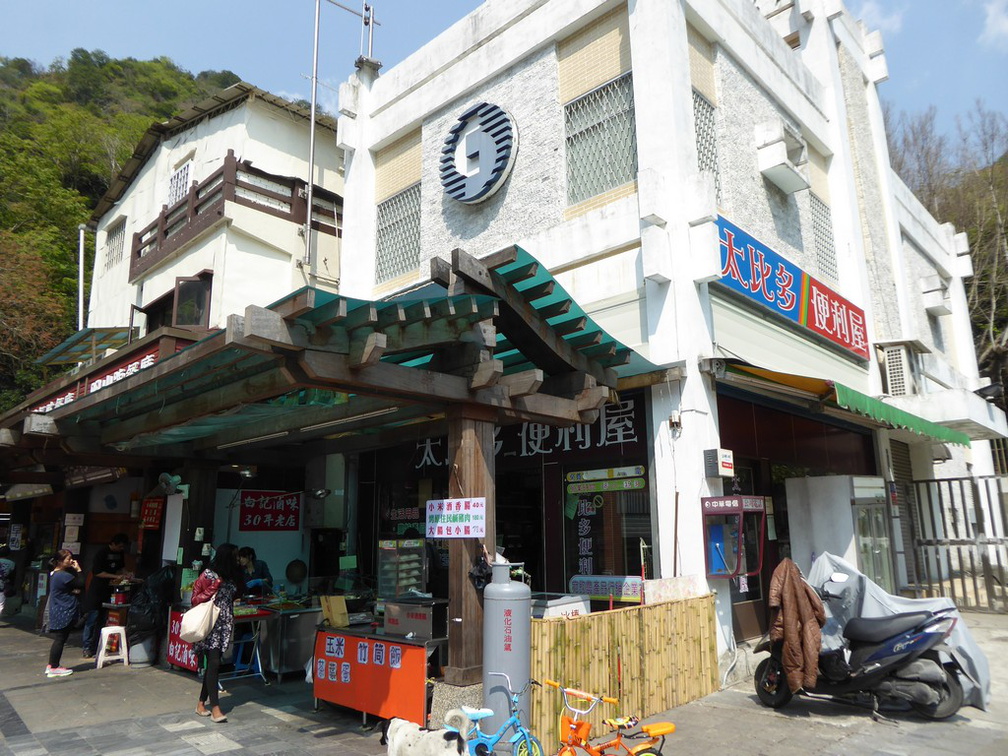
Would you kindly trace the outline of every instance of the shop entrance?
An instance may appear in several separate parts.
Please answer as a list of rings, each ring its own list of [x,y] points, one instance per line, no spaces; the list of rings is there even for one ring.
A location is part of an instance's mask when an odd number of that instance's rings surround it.
[[[543,512],[542,475],[539,469],[498,471],[496,477],[497,515],[497,544],[508,561],[523,563],[533,591],[544,591],[546,583],[545,566],[545,542],[543,536]]]

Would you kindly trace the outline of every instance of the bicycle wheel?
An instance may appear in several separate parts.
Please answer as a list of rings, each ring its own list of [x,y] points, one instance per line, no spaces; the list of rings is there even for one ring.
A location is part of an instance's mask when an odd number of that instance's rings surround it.
[[[541,743],[536,737],[529,734],[528,739],[523,738],[518,740],[514,745],[513,750],[513,756],[544,756],[544,752]]]

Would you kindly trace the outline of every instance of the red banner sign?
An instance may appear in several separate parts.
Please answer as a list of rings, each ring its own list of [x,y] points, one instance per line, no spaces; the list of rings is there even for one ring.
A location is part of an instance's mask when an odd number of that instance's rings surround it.
[[[160,527],[163,508],[165,503],[163,497],[151,497],[143,500],[140,515],[139,528],[156,530]]]
[[[47,401],[33,408],[33,412],[46,413],[70,403],[87,394],[92,393],[118,382],[154,365],[159,359],[159,345],[155,345],[143,352],[132,355],[103,372],[85,378],[73,389],[66,389],[63,394],[52,397]]]
[[[168,644],[166,657],[169,665],[189,670],[194,672],[198,671],[198,661],[191,644],[181,640],[179,636],[182,616],[182,611],[171,610],[169,614]]]
[[[299,531],[301,526],[302,492],[289,493],[281,491],[249,490],[241,492],[239,531]]]

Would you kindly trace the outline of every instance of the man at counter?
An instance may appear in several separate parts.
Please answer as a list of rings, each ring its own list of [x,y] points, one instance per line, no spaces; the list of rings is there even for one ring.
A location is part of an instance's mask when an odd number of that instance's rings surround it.
[[[102,547],[95,556],[91,564],[91,576],[83,604],[86,615],[82,638],[83,658],[93,658],[97,649],[98,628],[104,625],[105,611],[101,605],[111,600],[111,584],[113,580],[130,579],[134,576],[125,570],[125,550],[129,542],[128,536],[124,533],[116,533],[106,546]]]
[[[246,546],[240,548],[238,554],[239,562],[246,575],[246,587],[253,591],[261,591],[264,595],[271,593],[273,582],[272,576],[266,562],[258,559],[255,550],[251,547]]]

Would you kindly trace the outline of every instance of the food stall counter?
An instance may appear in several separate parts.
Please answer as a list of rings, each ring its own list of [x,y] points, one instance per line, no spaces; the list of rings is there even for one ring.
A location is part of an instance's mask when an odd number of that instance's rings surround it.
[[[313,689],[316,702],[322,700],[383,718],[399,717],[426,726],[428,705],[428,680],[433,655],[443,656],[447,649],[447,638],[428,639],[408,638],[375,631],[370,625],[356,627],[320,628],[316,634],[314,652]]]
[[[260,606],[238,604],[233,609],[235,626],[232,643],[232,654],[225,655],[226,663],[233,664],[234,669],[221,672],[220,681],[253,676],[267,682],[262,665],[261,642],[262,638],[277,614]],[[179,638],[182,615],[191,606],[185,605],[175,605],[169,609],[167,661],[170,666],[195,672],[199,671],[199,663],[191,644]]]

